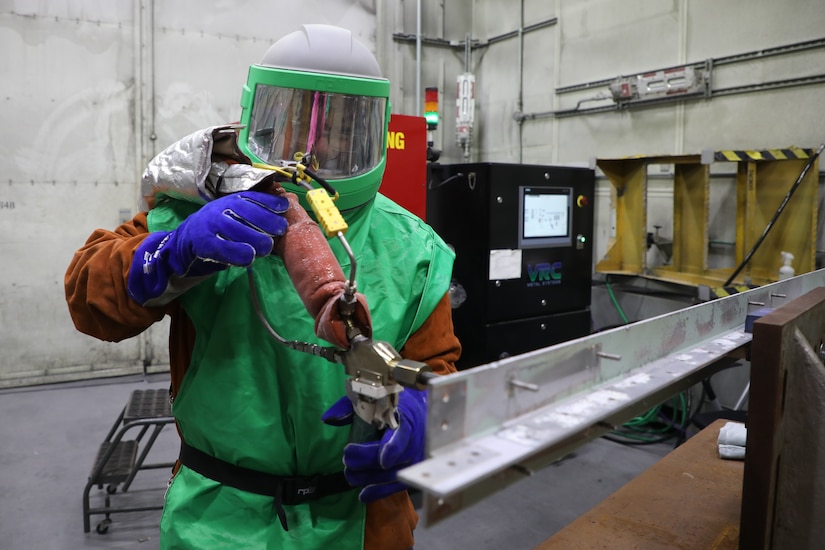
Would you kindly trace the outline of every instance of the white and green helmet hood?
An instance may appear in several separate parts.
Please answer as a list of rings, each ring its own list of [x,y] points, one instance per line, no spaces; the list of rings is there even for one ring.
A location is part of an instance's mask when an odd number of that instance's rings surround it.
[[[301,29],[282,38],[270,47],[260,64],[251,66],[241,100],[242,111],[239,147],[253,162],[282,167],[309,155],[309,165],[338,191],[337,207],[341,210],[354,208],[371,200],[379,189],[386,162],[386,136],[390,113],[389,82],[381,76],[379,65],[371,52],[346,29],[327,25],[304,25]],[[307,190],[296,184],[286,182],[283,186],[302,197]]]

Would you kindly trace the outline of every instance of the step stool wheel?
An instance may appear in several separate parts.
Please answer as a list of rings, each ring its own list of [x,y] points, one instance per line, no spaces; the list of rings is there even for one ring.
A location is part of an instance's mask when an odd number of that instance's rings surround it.
[[[96,526],[96,532],[99,534],[106,534],[108,531],[109,526],[111,523],[111,519],[108,518],[103,520]]]

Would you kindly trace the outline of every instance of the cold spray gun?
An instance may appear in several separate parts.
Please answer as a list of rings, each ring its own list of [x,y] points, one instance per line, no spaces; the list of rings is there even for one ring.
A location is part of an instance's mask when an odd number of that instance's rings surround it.
[[[368,441],[378,439],[384,428],[395,429],[398,425],[397,410],[399,394],[403,387],[424,390],[430,377],[434,375],[426,363],[404,359],[388,342],[375,340],[362,332],[356,321],[357,306],[355,277],[357,265],[355,256],[345,237],[347,226],[331,197],[327,194],[328,184],[313,174],[312,175],[323,187],[307,191],[307,200],[327,237],[337,237],[342,244],[350,260],[350,273],[344,292],[339,299],[338,308],[346,328],[346,335],[350,346],[340,354],[340,361],[350,377],[347,381],[347,394],[352,402],[355,415],[351,436],[351,441]]]
[[[351,441],[360,442],[379,439],[384,429],[398,427],[398,394],[405,388],[424,390],[430,378],[436,376],[427,364],[403,358],[388,342],[373,339],[370,314],[364,296],[358,293],[355,279],[357,264],[355,256],[345,236],[347,225],[334,203],[338,193],[299,159],[296,163],[281,167],[256,164],[252,166],[275,171],[281,177],[307,188],[306,198],[318,221],[314,222],[292,194],[280,189],[291,202],[286,215],[290,227],[276,244],[276,252],[280,255],[302,301],[315,322],[315,334],[337,347],[326,347],[304,342],[286,340],[279,335],[264,316],[255,288],[252,269],[248,270],[253,303],[260,320],[273,338],[289,348],[325,358],[331,362],[342,364],[348,377],[346,391],[352,403],[355,416],[350,437]],[[340,241],[350,260],[350,276],[346,278],[326,239],[334,237]],[[316,181],[320,187],[314,187],[311,182]]]

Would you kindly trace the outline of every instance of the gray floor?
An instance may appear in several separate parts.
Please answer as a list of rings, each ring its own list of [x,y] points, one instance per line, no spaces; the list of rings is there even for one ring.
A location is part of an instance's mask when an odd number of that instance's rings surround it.
[[[96,534],[95,527],[104,516],[92,516],[90,533],[84,533],[82,497],[99,446],[134,389],[168,388],[168,382],[159,377],[149,380],[138,378],[46,386],[0,392],[0,550],[72,550],[82,548],[98,548],[151,550],[158,547],[159,511],[114,514],[107,534]],[[416,532],[416,550],[509,549],[520,550],[534,547],[672,450],[672,444],[629,447],[599,439],[579,448],[574,454],[434,526],[421,525]],[[111,495],[113,506],[152,506],[161,504],[168,473],[166,469],[140,471],[128,493]],[[177,434],[172,426],[166,426],[146,459],[148,463],[169,462],[177,455]],[[92,488],[91,507],[102,506],[107,492]]]

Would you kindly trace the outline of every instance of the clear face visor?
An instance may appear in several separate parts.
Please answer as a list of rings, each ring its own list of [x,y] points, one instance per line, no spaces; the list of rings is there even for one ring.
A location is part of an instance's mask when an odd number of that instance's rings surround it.
[[[338,179],[354,177],[368,172],[381,162],[384,152],[386,98],[338,94],[257,84],[249,124],[248,147],[251,152],[267,164],[279,166],[306,158],[306,164],[325,179]]]

